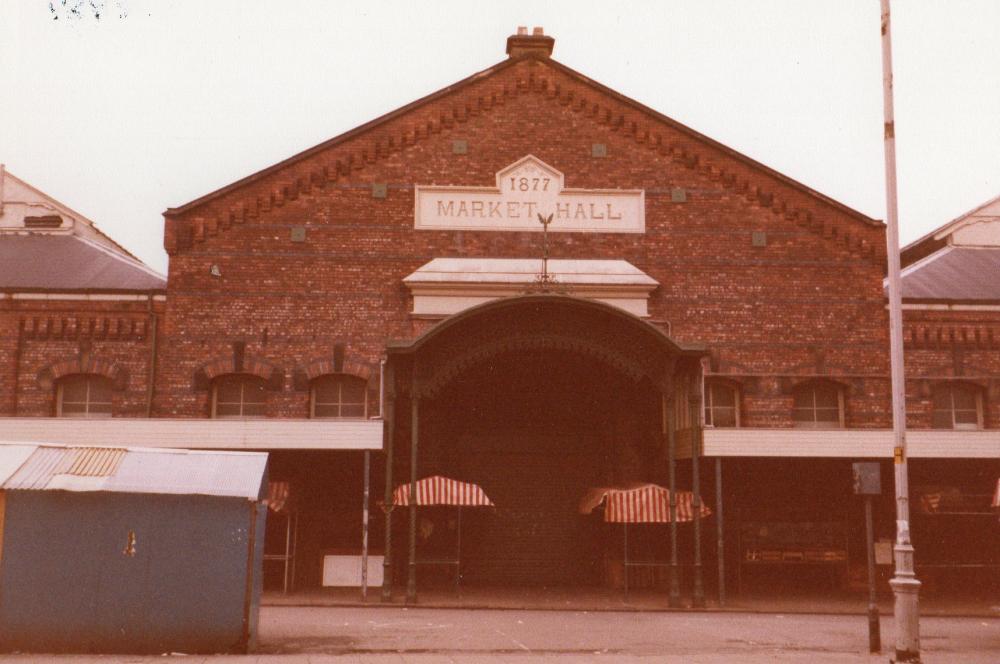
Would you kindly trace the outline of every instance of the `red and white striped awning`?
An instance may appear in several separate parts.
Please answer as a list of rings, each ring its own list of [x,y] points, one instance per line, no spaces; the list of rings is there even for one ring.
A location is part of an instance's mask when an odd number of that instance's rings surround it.
[[[581,511],[588,512],[602,503],[604,504],[604,521],[616,523],[670,523],[669,489],[653,484],[646,484],[635,487],[622,489],[616,488],[604,488],[593,490],[586,495],[581,505]],[[677,496],[677,522],[689,522],[694,520],[693,493],[689,491],[678,491]],[[699,512],[702,518],[710,516],[713,511],[703,503]],[[585,509],[588,504],[591,509]]]
[[[437,475],[416,481],[416,505],[482,506],[495,506],[479,485],[472,483],[463,482]],[[396,487],[393,494],[394,504],[398,506],[409,506],[410,482]]]
[[[269,509],[274,512],[283,512],[288,506],[290,495],[290,484],[286,481],[270,481],[268,488],[268,496],[266,500]]]

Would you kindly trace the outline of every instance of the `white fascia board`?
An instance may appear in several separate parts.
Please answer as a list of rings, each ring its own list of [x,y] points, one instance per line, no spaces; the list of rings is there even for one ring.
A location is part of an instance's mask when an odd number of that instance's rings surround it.
[[[809,429],[705,428],[703,456],[732,457],[810,458],[893,458],[893,432],[889,429]],[[908,454],[910,458],[1000,458],[1000,430],[964,431],[942,430],[907,430]]]
[[[150,295],[138,293],[73,293],[25,292],[19,293],[15,292],[10,294],[11,299],[31,301],[47,301],[51,300],[62,301],[149,301]],[[166,301],[166,295],[152,295],[154,301]],[[0,293],[0,297],[5,296]]]
[[[267,419],[227,420],[171,418],[48,418],[0,418],[0,439],[28,442],[107,447],[147,447],[228,450],[291,450],[295,449],[336,450],[381,450],[383,422],[379,420],[323,420]]]

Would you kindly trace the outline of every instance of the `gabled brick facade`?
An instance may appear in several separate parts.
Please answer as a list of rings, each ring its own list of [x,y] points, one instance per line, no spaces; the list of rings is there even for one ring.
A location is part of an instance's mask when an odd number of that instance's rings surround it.
[[[170,255],[167,311],[154,411],[158,417],[200,417],[209,413],[209,390],[195,378],[201,366],[232,353],[233,343],[244,343],[247,354],[279,369],[286,379],[267,396],[269,417],[306,417],[309,396],[294,378],[343,347],[345,364],[364,377],[374,376],[388,340],[413,337],[431,324],[410,315],[409,295],[400,280],[434,257],[526,258],[541,255],[538,233],[414,230],[414,185],[426,184],[491,186],[497,171],[530,153],[565,173],[567,187],[645,190],[647,232],[637,235],[564,233],[551,239],[554,258],[626,259],[661,283],[648,302],[652,319],[680,341],[706,344],[712,351],[711,370],[741,383],[745,426],[791,426],[791,388],[798,382],[825,375],[842,382],[847,388],[846,424],[850,427],[888,427],[887,328],[881,282],[884,266],[883,225],[844,207],[528,49],[526,53],[224,189],[166,213],[165,245]],[[753,246],[753,232],[766,234],[766,246]],[[456,155],[452,143],[464,140],[468,151]],[[594,157],[593,144],[604,144],[607,156]],[[373,186],[385,184],[385,198],[373,196]],[[295,228],[305,230],[304,242],[291,240]]]

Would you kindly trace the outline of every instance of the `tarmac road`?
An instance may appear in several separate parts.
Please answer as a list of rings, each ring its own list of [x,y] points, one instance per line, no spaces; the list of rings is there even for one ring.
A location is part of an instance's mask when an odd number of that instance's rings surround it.
[[[806,662],[810,664],[889,661],[893,634],[891,617],[882,620],[883,655],[867,654],[867,625],[864,616],[704,612],[610,612],[304,607],[265,607],[261,614],[259,651],[251,656],[153,656],[64,656],[18,655],[2,658],[12,662],[67,662],[138,663],[174,661],[188,663],[254,662],[282,664],[367,663],[510,662],[520,664],[532,662],[648,662],[708,664],[719,662]],[[925,664],[995,664],[1000,661],[1000,618],[922,618],[922,643]]]

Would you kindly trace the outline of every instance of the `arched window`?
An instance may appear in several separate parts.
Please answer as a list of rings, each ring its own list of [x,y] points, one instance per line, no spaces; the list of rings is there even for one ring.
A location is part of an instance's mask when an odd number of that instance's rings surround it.
[[[260,418],[265,416],[266,397],[264,380],[255,376],[239,374],[232,374],[219,377],[213,382],[212,401],[212,418]]]
[[[56,414],[60,417],[111,417],[111,403],[112,381],[104,376],[93,374],[76,374],[61,378],[57,383],[56,394]]]
[[[315,418],[367,418],[367,382],[359,377],[343,374],[328,374],[315,378],[311,384],[311,416]]]
[[[959,383],[937,385],[933,392],[932,427],[940,429],[979,429],[983,427],[983,408],[981,391],[972,386]]]
[[[821,381],[807,383],[799,386],[794,390],[793,419],[795,427],[816,428],[838,428],[844,426],[843,404],[844,402],[842,389],[837,384]]]
[[[713,427],[738,427],[740,422],[739,403],[739,394],[736,386],[722,381],[708,381],[705,386],[705,425]]]

